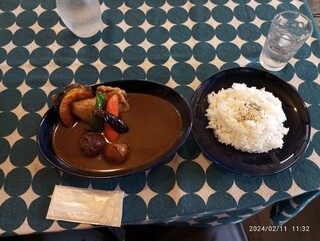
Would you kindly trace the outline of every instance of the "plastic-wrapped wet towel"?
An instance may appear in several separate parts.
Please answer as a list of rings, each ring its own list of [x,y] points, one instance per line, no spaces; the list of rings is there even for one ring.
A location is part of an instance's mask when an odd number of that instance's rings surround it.
[[[80,223],[84,223],[118,227],[121,227],[122,209],[124,193],[120,191],[107,191],[61,186],[56,185],[54,190],[47,215],[47,219],[60,220]]]

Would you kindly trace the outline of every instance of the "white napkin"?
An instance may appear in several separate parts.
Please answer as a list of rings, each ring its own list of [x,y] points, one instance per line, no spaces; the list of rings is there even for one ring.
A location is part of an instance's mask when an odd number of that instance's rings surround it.
[[[70,187],[56,185],[51,200],[47,215],[47,219],[60,220],[81,223],[119,227],[121,226],[123,200],[124,194],[122,191],[107,191]]]

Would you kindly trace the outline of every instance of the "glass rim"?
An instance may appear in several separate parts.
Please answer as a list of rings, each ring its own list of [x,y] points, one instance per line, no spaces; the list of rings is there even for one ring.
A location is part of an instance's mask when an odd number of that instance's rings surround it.
[[[309,36],[311,36],[313,32],[314,29],[312,19],[305,15],[305,14],[298,11],[290,10],[285,10],[287,11],[283,11],[278,13],[273,17],[272,22],[278,17],[281,15],[288,13],[290,13],[298,15],[305,19],[309,24],[310,26],[310,32]]]

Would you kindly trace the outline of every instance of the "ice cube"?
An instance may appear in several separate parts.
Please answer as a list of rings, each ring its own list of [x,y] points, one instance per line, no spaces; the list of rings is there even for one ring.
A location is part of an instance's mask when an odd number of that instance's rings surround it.
[[[292,38],[288,35],[282,35],[280,39],[279,40],[278,45],[281,47],[290,47],[292,44]]]

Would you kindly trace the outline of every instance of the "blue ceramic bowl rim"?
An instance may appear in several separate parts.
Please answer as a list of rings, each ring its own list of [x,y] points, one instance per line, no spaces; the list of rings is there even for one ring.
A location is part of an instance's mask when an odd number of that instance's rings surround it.
[[[191,107],[184,97],[172,88],[156,82],[147,80],[116,80],[107,82],[95,84],[91,86],[95,91],[96,86],[105,85],[115,87],[119,87],[129,92],[138,93],[153,94],[166,100],[173,104],[180,114],[181,115],[183,124],[180,136],[175,144],[167,151],[155,159],[147,163],[147,165],[140,166],[135,169],[131,169],[126,171],[119,171],[114,173],[106,172],[93,172],[83,171],[68,165],[55,154],[52,145],[52,136],[57,125],[60,120],[58,115],[52,107],[46,112],[41,122],[37,137],[38,148],[42,156],[54,167],[59,170],[72,176],[95,179],[104,179],[115,178],[129,175],[150,169],[162,163],[170,161],[177,151],[185,142],[191,131],[193,123],[193,116]]]
[[[191,106],[193,113],[193,123],[192,132],[196,142],[202,152],[207,159],[230,171],[247,176],[264,176],[282,172],[290,167],[299,160],[307,148],[310,142],[311,130],[311,122],[307,107],[299,94],[294,87],[277,76],[264,70],[246,67],[238,67],[220,71],[205,80],[199,85],[194,94],[191,101]],[[208,105],[206,97],[208,93],[219,90],[222,88],[229,88],[234,82],[245,83],[250,87],[253,86],[260,88],[264,87],[278,97],[285,105],[283,108],[286,115],[290,114],[287,122],[290,125],[300,124],[295,136],[295,128],[291,127],[288,134],[284,138],[284,145],[282,149],[271,150],[270,152],[262,154],[246,153],[237,150],[231,146],[225,145],[217,141],[212,129],[207,129],[207,119],[204,115]],[[290,103],[297,106],[289,107]],[[240,81],[234,81],[237,77]],[[295,111],[294,107],[297,107],[297,111]],[[261,78],[256,79],[257,76]],[[291,138],[293,138],[293,145]]]

